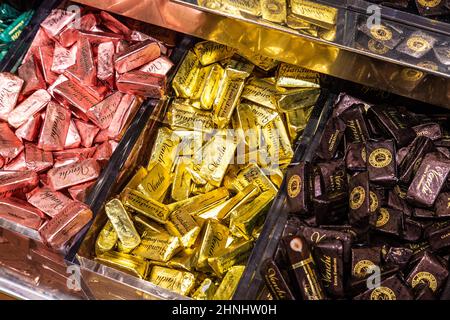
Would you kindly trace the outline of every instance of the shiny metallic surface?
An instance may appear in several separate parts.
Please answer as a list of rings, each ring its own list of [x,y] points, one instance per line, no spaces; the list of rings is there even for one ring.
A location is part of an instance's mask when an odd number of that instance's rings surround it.
[[[318,39],[275,24],[271,24],[244,18],[237,19],[225,14],[196,6],[191,1],[147,0],[106,0],[101,2],[93,0],[76,0],[78,2],[181,32],[231,46],[242,51],[250,51],[326,74],[395,93],[422,101],[450,108],[450,74],[419,67],[407,62],[385,57],[355,49],[352,45],[353,38],[346,25],[338,27],[351,35],[343,35],[341,43]],[[412,27],[435,31],[442,30],[443,35],[450,35],[450,28],[447,24],[431,22],[425,24],[429,19],[420,20],[411,22]],[[359,1],[340,1],[341,23],[354,19],[355,11],[348,9],[344,9],[345,5],[361,6],[366,2]],[[413,79],[420,78],[420,84],[417,80],[413,86],[407,78],[408,73]],[[405,14],[398,15],[406,20],[411,15]]]

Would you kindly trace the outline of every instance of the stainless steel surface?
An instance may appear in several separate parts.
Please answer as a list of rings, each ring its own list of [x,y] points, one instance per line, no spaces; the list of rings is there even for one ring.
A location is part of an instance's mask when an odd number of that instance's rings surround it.
[[[166,0],[106,0],[101,2],[93,0],[77,0],[77,2],[147,22],[181,32],[234,47],[241,51],[257,53],[326,74],[388,91],[418,100],[445,107],[450,108],[450,80],[447,75],[415,66],[409,63],[361,52],[352,48],[348,44],[342,45],[287,31],[280,27],[261,25],[247,19],[236,19],[225,15],[209,12],[196,6],[177,3]],[[349,16],[354,11],[348,11]],[[352,30],[343,30],[347,32]]]

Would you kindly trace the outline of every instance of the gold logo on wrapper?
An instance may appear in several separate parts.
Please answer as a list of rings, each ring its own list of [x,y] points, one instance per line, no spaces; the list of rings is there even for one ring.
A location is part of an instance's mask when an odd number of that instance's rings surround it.
[[[392,161],[392,154],[388,149],[382,148],[378,148],[371,152],[371,153],[369,157],[369,162],[372,167],[378,168],[382,168],[388,166]]]
[[[390,217],[389,211],[387,209],[383,208],[381,208],[377,217],[376,226],[377,227],[383,227],[389,221]]]
[[[441,2],[441,0],[418,0],[417,2],[421,5],[425,7],[432,8],[438,6]]]
[[[387,53],[390,49],[386,46],[372,39],[371,38],[368,42],[368,46],[369,50],[377,54],[383,55]]]
[[[362,277],[366,276],[369,267],[375,266],[375,265],[372,261],[368,260],[360,260],[354,267],[353,272],[356,277]]]
[[[428,272],[419,272],[413,277],[412,282],[412,286],[413,288],[417,286],[418,284],[422,283],[426,283],[430,288],[433,292],[435,292],[437,288],[437,281],[434,275]]]
[[[359,186],[353,189],[350,195],[350,205],[351,209],[356,210],[360,208],[364,202],[365,198],[365,191],[363,187]]]
[[[407,46],[412,50],[419,53],[427,51],[431,49],[431,45],[427,40],[422,37],[418,36],[413,36],[407,40]]]
[[[375,212],[378,207],[379,203],[377,195],[372,191],[370,191],[369,194],[369,199],[370,203],[369,208],[370,206],[370,212]]]
[[[378,40],[383,41],[387,41],[392,39],[393,34],[391,30],[385,26],[381,25],[374,25],[374,26],[370,28],[370,32],[373,37]]]
[[[416,81],[420,80],[423,76],[424,75],[421,71],[409,68],[408,68],[401,70],[401,77],[403,80],[410,81]]]
[[[385,287],[380,286],[380,287],[375,288],[372,292],[370,296],[370,300],[396,300],[396,296],[392,289]]]
[[[294,198],[301,192],[301,177],[297,175],[293,175],[289,180],[287,188],[288,193],[289,197]]]

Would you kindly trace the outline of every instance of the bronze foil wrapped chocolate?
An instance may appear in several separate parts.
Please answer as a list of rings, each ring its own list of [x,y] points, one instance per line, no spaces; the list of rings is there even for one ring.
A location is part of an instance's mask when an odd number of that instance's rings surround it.
[[[367,156],[365,143],[351,143],[347,144],[346,148],[346,152],[345,159],[347,169],[353,171],[365,171],[367,168],[366,162],[367,160]]]
[[[435,255],[428,251],[425,251],[421,259],[407,277],[406,281],[413,289],[421,283],[427,284],[432,291],[436,294],[438,293],[445,282],[448,276],[448,271],[447,266],[444,266]]]
[[[413,300],[413,294],[411,290],[401,281],[397,275],[394,275],[381,282],[380,286],[370,289],[362,294],[359,295],[354,298],[356,300]]]
[[[362,247],[360,248],[353,248],[352,251],[351,274],[353,278],[366,278],[374,272],[371,269],[371,267],[380,266],[381,258],[381,247]]]

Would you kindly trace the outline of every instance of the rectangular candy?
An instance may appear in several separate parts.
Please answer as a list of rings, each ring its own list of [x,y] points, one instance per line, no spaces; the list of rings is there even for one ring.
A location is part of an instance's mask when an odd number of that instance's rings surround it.
[[[59,190],[82,183],[90,181],[95,179],[99,176],[101,168],[95,159],[87,159],[78,162],[57,168],[49,169],[48,175],[49,183],[52,189]]]
[[[31,205],[27,202],[23,200],[11,197],[6,198],[0,198],[0,217],[5,219],[19,224],[29,228],[37,230],[40,226],[42,221],[43,215],[41,211]]]
[[[115,57],[115,69],[121,74],[137,68],[157,58],[161,55],[160,47],[157,42],[150,39],[149,40],[143,41],[129,47],[123,52],[119,54]]]
[[[9,113],[8,122],[12,127],[17,128],[26,122],[30,118],[35,114],[42,110],[50,101],[51,97],[46,90],[40,89],[36,91]]]
[[[56,151],[64,149],[67,136],[69,129],[71,116],[71,112],[67,109],[52,101],[50,101],[47,106],[45,117],[40,136],[38,143],[38,147],[46,151]]]
[[[24,84],[24,80],[10,73],[2,72],[0,75],[0,119],[7,121],[9,113],[13,110],[16,105],[19,95]]]

